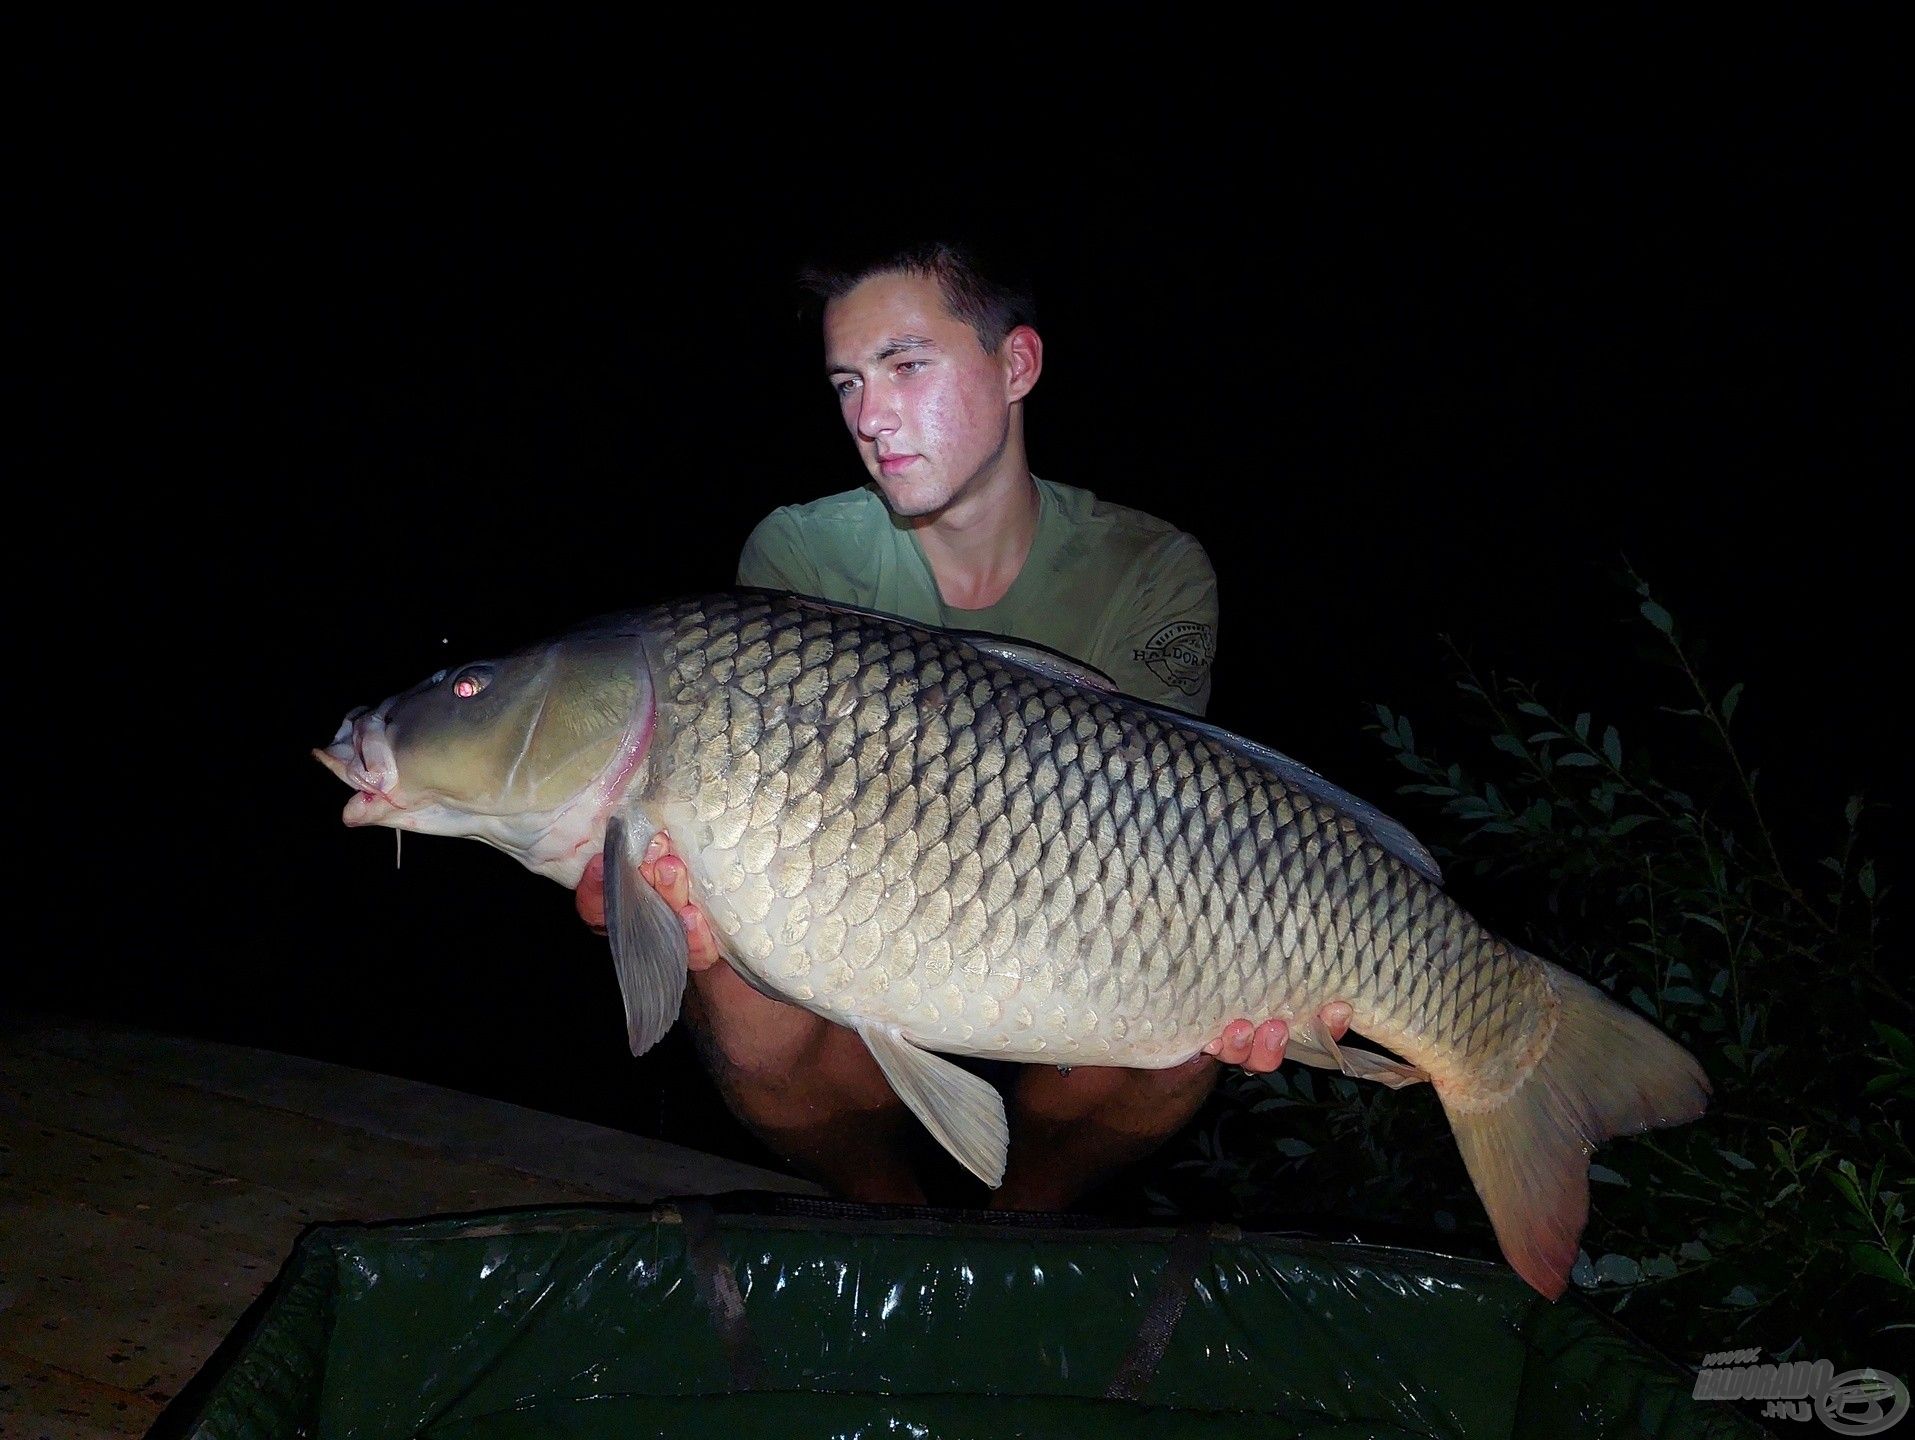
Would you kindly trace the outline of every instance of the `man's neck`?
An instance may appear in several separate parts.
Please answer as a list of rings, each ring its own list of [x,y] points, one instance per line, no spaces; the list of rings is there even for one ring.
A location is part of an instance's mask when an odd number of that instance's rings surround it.
[[[915,530],[945,605],[964,610],[982,610],[1000,601],[1015,582],[1031,551],[1040,511],[1038,491],[1028,468],[1019,463],[1002,468],[973,491],[961,496],[943,510],[914,522]]]

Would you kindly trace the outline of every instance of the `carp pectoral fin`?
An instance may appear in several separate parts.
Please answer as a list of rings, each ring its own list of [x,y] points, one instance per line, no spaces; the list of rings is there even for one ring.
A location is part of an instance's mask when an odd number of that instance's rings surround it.
[[[689,952],[682,921],[639,872],[641,853],[629,843],[625,823],[616,816],[608,822],[604,852],[604,882],[606,922],[627,1021],[629,1047],[634,1057],[644,1054],[671,1028],[678,1018],[687,981]]]
[[[1361,1047],[1339,1045],[1328,1024],[1319,1013],[1302,1027],[1293,1029],[1285,1051],[1285,1057],[1320,1068],[1336,1070],[1352,1078],[1369,1080],[1395,1089],[1430,1080],[1429,1073],[1420,1068]]]
[[[994,1189],[1002,1183],[1008,1148],[1008,1124],[1002,1100],[994,1086],[945,1058],[915,1045],[895,1026],[861,1021],[856,1027],[894,1090],[934,1137],[969,1170]]]

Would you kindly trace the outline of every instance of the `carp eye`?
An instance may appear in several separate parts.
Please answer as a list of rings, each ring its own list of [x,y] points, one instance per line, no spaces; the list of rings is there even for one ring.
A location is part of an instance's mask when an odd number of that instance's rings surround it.
[[[461,698],[470,698],[476,695],[488,685],[491,677],[489,671],[481,667],[473,667],[460,673],[452,680],[451,687],[454,693]]]

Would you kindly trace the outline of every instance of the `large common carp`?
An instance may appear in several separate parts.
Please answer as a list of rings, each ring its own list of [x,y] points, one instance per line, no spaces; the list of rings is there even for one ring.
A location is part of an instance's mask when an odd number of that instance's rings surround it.
[[[949,1150],[990,1185],[1002,1180],[1008,1129],[997,1091],[936,1052],[1159,1069],[1190,1059],[1235,1016],[1291,1021],[1290,1058],[1394,1085],[1431,1081],[1510,1264],[1546,1296],[1562,1293],[1587,1215],[1587,1155],[1603,1138],[1698,1117],[1709,1086],[1695,1059],[1651,1024],[1579,978],[1493,935],[1445,895],[1435,863],[1402,827],[1286,756],[1186,716],[1117,694],[1097,675],[1045,651],[776,594],[734,591],[605,619],[506,658],[443,671],[372,710],[353,711],[319,759],[355,789],[345,822],[479,838],[569,888],[604,850],[608,927],[635,1055],[675,1023],[688,973],[682,925],[636,868],[654,831],[667,829],[728,960],[754,985],[858,1031],[904,1101]],[[1337,1000],[1352,1007],[1351,1029],[1394,1054],[1334,1041],[1317,1014]]]

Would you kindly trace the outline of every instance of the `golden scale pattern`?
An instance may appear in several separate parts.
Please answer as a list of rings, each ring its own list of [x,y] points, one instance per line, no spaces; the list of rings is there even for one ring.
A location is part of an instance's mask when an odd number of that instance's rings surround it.
[[[1351,1001],[1363,1032],[1411,1058],[1438,1053],[1457,1063],[1522,1050],[1510,1027],[1533,1025],[1546,980],[1539,967],[1478,926],[1438,888],[1367,838],[1354,822],[1219,742],[1145,705],[1056,682],[936,631],[771,597],[742,595],[681,602],[642,627],[665,640],[653,662],[661,712],[647,793],[692,820],[705,864],[700,894],[729,950],[780,991],[832,1014],[893,1018],[936,1049],[1122,1063],[1162,1062],[1190,1054],[1236,1015],[1306,1014],[1333,998]]]

